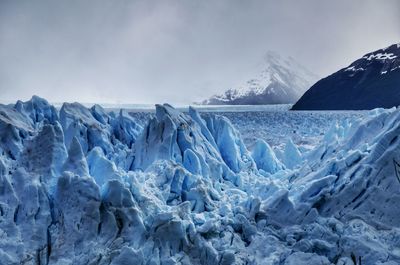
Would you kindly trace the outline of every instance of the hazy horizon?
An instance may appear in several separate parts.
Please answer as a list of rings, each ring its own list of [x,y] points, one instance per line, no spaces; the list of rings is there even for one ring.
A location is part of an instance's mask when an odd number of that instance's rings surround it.
[[[168,102],[172,104],[189,104],[239,84],[250,74],[253,66],[259,62],[267,51],[275,51],[284,56],[291,56],[315,74],[324,77],[345,66],[368,52],[400,42],[400,2],[395,0],[380,1],[376,0],[334,1],[330,2],[314,0],[298,1],[289,0],[279,1],[167,1],[16,1],[2,0],[0,4],[0,102],[13,102],[18,99],[27,100],[34,94],[53,102],[76,101],[88,103],[129,104],[150,104]]]

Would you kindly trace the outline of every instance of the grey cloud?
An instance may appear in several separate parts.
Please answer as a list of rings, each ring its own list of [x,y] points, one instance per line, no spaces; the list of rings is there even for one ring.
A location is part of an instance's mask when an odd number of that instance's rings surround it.
[[[122,1],[22,1],[0,0],[0,101],[13,101],[19,98],[26,99],[35,93],[52,101],[113,102],[136,103],[154,103],[158,102],[189,103],[241,82],[248,71],[263,55],[267,50],[274,50],[284,55],[291,55],[312,71],[322,76],[329,74],[369,51],[400,41],[400,2],[396,0],[381,1],[377,0],[329,1],[312,0],[252,1]]]

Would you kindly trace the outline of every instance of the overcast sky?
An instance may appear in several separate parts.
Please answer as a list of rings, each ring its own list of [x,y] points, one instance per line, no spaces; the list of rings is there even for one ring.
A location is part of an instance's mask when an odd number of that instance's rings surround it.
[[[193,102],[240,83],[251,67],[260,61],[266,51],[273,50],[283,55],[290,55],[317,75],[323,77],[347,65],[364,54],[400,41],[400,0],[311,0],[237,1],[233,0],[201,1],[197,0],[167,1],[97,1],[84,0],[80,1],[30,1],[0,0],[0,101],[7,102],[30,98],[33,93],[54,102],[71,101],[121,103],[150,103],[169,102],[177,104]]]

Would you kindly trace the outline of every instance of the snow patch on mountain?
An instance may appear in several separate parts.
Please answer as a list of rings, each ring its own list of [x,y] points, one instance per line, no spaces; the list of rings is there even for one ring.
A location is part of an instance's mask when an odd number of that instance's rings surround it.
[[[396,55],[392,53],[378,53],[374,54],[371,54],[368,56],[361,57],[368,60],[369,61],[374,59],[377,60],[389,60],[397,58],[397,55]]]

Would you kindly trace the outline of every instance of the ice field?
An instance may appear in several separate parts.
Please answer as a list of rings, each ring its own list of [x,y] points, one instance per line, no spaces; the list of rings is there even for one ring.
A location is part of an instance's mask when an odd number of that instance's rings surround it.
[[[156,110],[128,108],[120,111],[95,105],[89,108],[77,103],[66,103],[56,108],[43,99],[34,96],[30,101],[0,106],[0,264],[293,264],[387,264],[400,264],[400,168],[400,111],[396,109],[358,112],[289,112],[285,106],[232,109],[175,109],[169,105],[157,105]]]
[[[239,131],[246,146],[252,148],[257,139],[263,139],[272,147],[279,149],[283,148],[289,136],[299,147],[307,149],[317,145],[324,135],[330,128],[332,124],[339,123],[361,118],[368,112],[364,111],[288,111],[292,105],[286,104],[274,105],[220,106],[193,106],[204,116],[216,114],[225,116],[229,119],[235,128]],[[139,123],[144,126],[149,118],[154,116],[154,106],[127,106],[126,111]],[[177,109],[183,112],[188,112],[188,107],[182,106]],[[116,111],[116,108],[106,108],[107,110]]]

